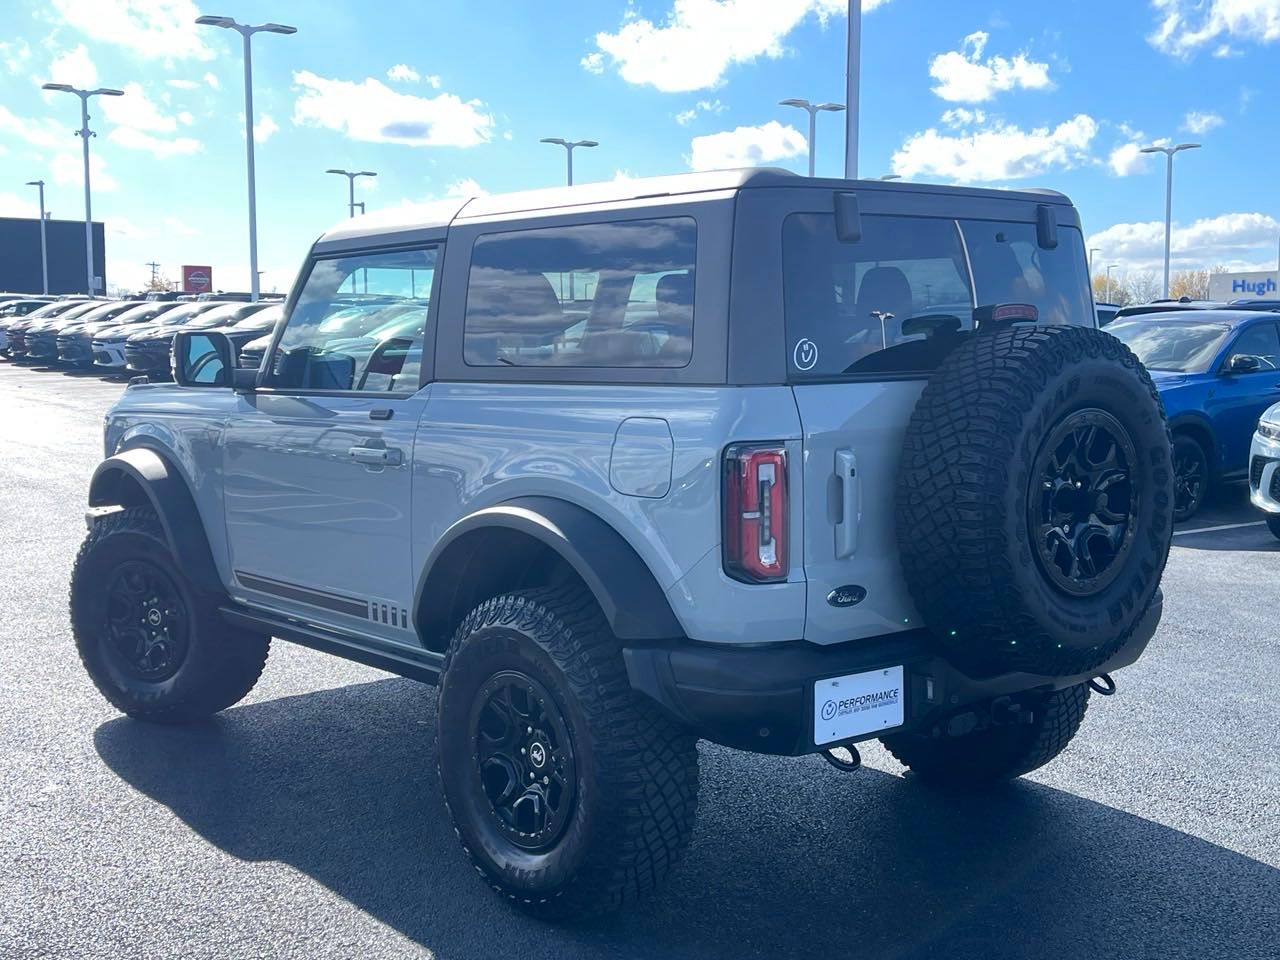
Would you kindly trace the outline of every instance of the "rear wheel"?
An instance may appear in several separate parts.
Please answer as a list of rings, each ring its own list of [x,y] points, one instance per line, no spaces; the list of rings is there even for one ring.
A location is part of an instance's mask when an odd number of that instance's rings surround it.
[[[547,919],[575,918],[616,909],[659,885],[687,845],[696,812],[698,777],[696,740],[637,697],[629,687],[621,651],[592,595],[579,583],[500,596],[481,604],[458,628],[446,659],[438,706],[438,765],[447,806],[468,857],[494,890],[525,911]]]
[[[1173,464],[1175,481],[1174,518],[1177,523],[1192,518],[1199,510],[1209,487],[1209,469],[1207,456],[1201,444],[1189,435],[1181,434],[1174,437],[1173,446]]]
[[[908,734],[886,737],[882,741],[890,753],[922,780],[947,787],[976,788],[1011,779],[1041,767],[1055,758],[1066,748],[1079,729],[1088,705],[1089,690],[1086,684],[1080,684],[1031,700],[1032,719],[1030,723],[995,726],[957,737]]]
[[[168,544],[156,513],[150,507],[133,507],[105,516],[95,524],[78,553],[71,578],[70,613],[76,645],[82,661],[96,687],[117,709],[136,718],[168,723],[192,722],[236,703],[253,688],[265,665],[271,638],[234,629],[218,618],[215,599],[197,590],[184,575]]]

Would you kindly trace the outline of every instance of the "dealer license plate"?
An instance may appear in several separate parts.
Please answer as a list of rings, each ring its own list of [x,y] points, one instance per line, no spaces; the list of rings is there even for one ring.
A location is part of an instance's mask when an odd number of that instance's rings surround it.
[[[861,673],[820,680],[814,683],[814,744],[820,745],[875,733],[904,724],[904,669],[902,665]]]

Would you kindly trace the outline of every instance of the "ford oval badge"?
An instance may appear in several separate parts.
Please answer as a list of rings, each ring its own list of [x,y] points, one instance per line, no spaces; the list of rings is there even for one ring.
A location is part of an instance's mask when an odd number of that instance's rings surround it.
[[[853,606],[861,602],[866,598],[867,592],[864,587],[854,584],[837,587],[827,595],[827,601],[831,606],[841,608]]]

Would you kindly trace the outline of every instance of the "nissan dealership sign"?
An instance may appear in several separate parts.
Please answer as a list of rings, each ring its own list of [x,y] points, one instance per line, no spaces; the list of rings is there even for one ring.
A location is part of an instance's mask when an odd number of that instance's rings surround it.
[[[204,293],[212,290],[212,274],[211,267],[206,265],[182,265],[182,290],[187,293]]]
[[[1210,275],[1209,288],[1209,300],[1228,301],[1244,299],[1263,299],[1280,301],[1280,271],[1263,271],[1240,273],[1216,273]]]

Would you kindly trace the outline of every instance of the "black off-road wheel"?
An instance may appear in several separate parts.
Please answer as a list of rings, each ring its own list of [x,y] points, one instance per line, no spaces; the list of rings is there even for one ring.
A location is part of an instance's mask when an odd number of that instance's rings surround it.
[[[445,663],[438,705],[437,755],[444,796],[456,831],[471,862],[494,890],[523,910],[546,920],[572,920],[615,910],[659,886],[686,847],[694,825],[698,790],[697,741],[630,690],[619,646],[593,597],[583,585],[577,584],[513,593],[488,600],[469,614],[454,635]]]
[[[1181,434],[1173,438],[1173,466],[1175,479],[1174,522],[1187,521],[1198,512],[1208,491],[1210,481],[1209,464],[1203,447],[1191,436]]]
[[[216,613],[216,599],[198,590],[183,573],[168,546],[159,518],[150,507],[132,507],[100,518],[86,538],[75,560],[70,587],[70,619],[80,659],[99,692],[119,710],[137,719],[176,724],[196,721],[238,702],[252,689],[263,671],[271,638],[231,628]]]
[[[1131,637],[1155,598],[1171,544],[1174,498],[1170,439],[1161,401],[1145,369],[1123,343],[1097,329],[1065,326],[1017,326],[974,335],[957,348],[926,385],[908,427],[899,474],[897,531],[906,582],[916,605],[940,646],[961,669],[979,677],[1012,670],[1053,677],[1080,676],[1111,658]]]
[[[882,742],[888,751],[922,781],[948,788],[973,789],[994,785],[1025,774],[1050,762],[1066,748],[1079,729],[1088,705],[1089,689],[1084,683],[1030,699],[1025,705],[1032,710],[1032,722],[991,727],[958,737],[904,734],[882,738]]]

